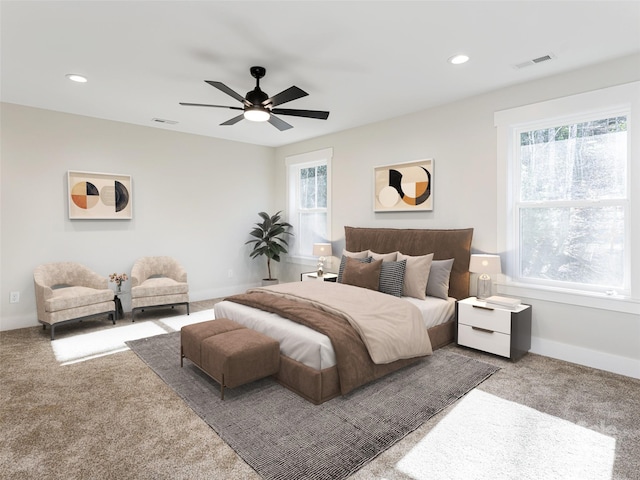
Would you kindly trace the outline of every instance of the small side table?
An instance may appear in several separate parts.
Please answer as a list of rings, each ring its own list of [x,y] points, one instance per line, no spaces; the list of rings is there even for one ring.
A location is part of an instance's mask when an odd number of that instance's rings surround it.
[[[301,273],[301,281],[312,281],[310,280],[318,281],[322,281],[320,280],[331,282],[337,282],[338,275],[334,273],[327,272],[326,271],[322,277],[318,277],[317,272],[311,272]]]
[[[458,345],[466,346],[505,357],[515,361],[519,359],[529,351],[531,346],[532,306],[522,304],[513,309],[498,306],[470,297],[456,303],[456,310],[457,326],[456,333]]]
[[[122,305],[121,298],[120,297],[124,295],[128,294],[131,292],[122,290],[120,291],[115,291],[114,293],[115,313],[115,318],[116,320],[124,318],[124,313]]]

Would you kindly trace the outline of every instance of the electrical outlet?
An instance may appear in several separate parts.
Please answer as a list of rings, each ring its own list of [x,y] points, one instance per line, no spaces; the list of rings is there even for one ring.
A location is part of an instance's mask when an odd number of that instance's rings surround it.
[[[20,298],[20,292],[11,292],[10,295],[10,303],[18,303]]]
[[[228,278],[232,278],[233,276],[233,271],[234,270],[230,269],[228,271]]]

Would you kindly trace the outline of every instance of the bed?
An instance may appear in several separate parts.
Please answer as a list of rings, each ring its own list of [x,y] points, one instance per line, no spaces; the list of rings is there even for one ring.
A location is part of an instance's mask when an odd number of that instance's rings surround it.
[[[317,305],[292,304],[291,294],[279,292],[276,298],[260,288],[245,294],[232,296],[215,305],[216,318],[228,318],[281,341],[281,368],[275,378],[278,382],[315,404],[322,403],[362,384],[418,361],[425,353],[380,364],[373,363],[365,350],[354,344],[342,345],[341,337],[359,336],[352,327],[341,325],[338,333],[325,331],[316,324],[308,324],[307,320],[322,323],[323,319],[317,319]],[[448,291],[443,298],[428,296],[423,300],[407,297],[393,300],[400,310],[404,306],[397,302],[413,304],[419,310],[428,334],[429,352],[453,341],[455,326],[454,321],[455,301],[468,297],[470,252],[473,229],[429,230],[419,229],[361,228],[346,226],[345,231],[345,250],[349,252],[375,252],[380,256],[398,251],[413,257],[433,254],[434,263],[453,263],[448,279]],[[345,364],[356,363],[359,355],[367,358],[371,365],[365,366],[366,373],[356,375],[357,383],[351,382],[351,367]],[[299,284],[314,284],[315,288],[328,290],[332,295],[342,288],[362,289],[345,285],[329,285],[330,282],[295,282]],[[274,289],[288,291],[297,286],[289,284]],[[262,306],[253,301],[261,297]],[[374,292],[379,296],[388,296]]]

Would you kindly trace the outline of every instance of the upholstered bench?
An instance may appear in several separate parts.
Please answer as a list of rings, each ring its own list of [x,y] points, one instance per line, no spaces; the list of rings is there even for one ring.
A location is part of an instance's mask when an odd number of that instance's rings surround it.
[[[221,399],[224,400],[224,391],[225,387],[233,388],[277,373],[280,365],[280,355],[279,342],[258,332],[244,327],[228,319],[218,319],[186,326],[181,328],[181,367],[185,356],[221,385]]]

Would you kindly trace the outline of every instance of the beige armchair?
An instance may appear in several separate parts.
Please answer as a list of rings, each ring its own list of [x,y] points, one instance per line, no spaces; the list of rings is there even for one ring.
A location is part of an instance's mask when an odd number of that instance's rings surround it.
[[[108,318],[115,324],[115,313],[114,292],[108,288],[108,280],[81,264],[73,262],[59,262],[40,265],[34,270],[34,283],[38,321],[43,324],[43,330],[49,324],[51,328],[51,340],[54,340],[54,333],[55,327],[61,324],[79,321],[93,317],[108,314]]]
[[[165,256],[156,256],[154,257],[142,257],[134,263],[131,274],[132,321],[135,321],[135,312],[150,307],[160,307],[180,305],[185,305],[189,315],[189,301],[187,277],[186,271],[175,259]]]

